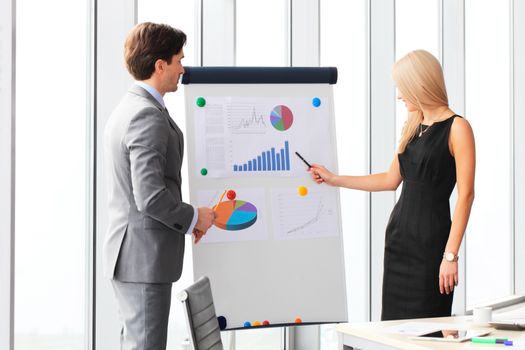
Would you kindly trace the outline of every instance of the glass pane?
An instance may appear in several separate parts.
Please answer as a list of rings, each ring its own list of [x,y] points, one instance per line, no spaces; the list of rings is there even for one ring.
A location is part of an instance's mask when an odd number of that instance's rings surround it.
[[[236,65],[241,66],[285,66],[289,65],[288,40],[289,34],[288,27],[289,23],[287,18],[288,14],[287,7],[288,2],[285,0],[267,0],[263,1],[243,0],[236,0]]]
[[[395,38],[396,60],[401,58],[409,52],[414,50],[421,49],[425,50],[433,54],[436,58],[440,59],[439,44],[439,32],[440,28],[439,21],[439,0],[421,0],[417,1],[409,0],[396,0],[395,5],[395,12],[396,34]],[[407,118],[407,111],[403,102],[396,99],[396,147],[400,139],[402,129]],[[401,185],[396,193],[399,195],[401,190]]]
[[[194,1],[147,0],[138,0],[138,23],[149,21],[157,23],[165,23],[183,31],[187,36],[187,42],[183,49],[184,53],[183,65],[192,66],[197,64],[195,50],[199,43],[195,34],[196,18],[198,18]],[[176,299],[176,294],[193,283],[192,244],[190,234],[186,238],[186,243],[183,269],[181,277],[172,287],[172,299],[168,329],[168,337],[167,350],[180,349],[182,343],[188,336],[182,304]],[[172,118],[182,130],[186,130],[185,116],[184,85],[180,84],[178,92],[165,94],[164,100]],[[184,201],[189,202],[189,193],[186,155],[182,168],[182,195]],[[186,144],[188,139],[184,138]]]
[[[338,82],[333,87],[338,159],[338,170],[339,174],[363,175],[368,173],[367,69],[366,1],[331,0],[320,2],[320,32],[321,66],[333,66],[338,68]],[[343,239],[345,258],[345,266],[347,293],[348,316],[350,321],[366,321],[368,316],[368,288],[355,288],[356,285],[362,285],[368,281],[368,269],[363,268],[368,252],[368,222],[367,199],[369,194],[363,191],[343,190],[340,193]],[[337,337],[331,326],[321,326],[321,350],[335,349]],[[345,38],[340,40],[343,32]]]
[[[59,0],[51,2],[32,0],[18,0],[17,4],[16,107],[16,184],[15,349],[47,349],[66,350],[85,349],[87,316],[86,295],[88,274],[86,252],[88,219],[87,174],[87,140],[89,121],[88,107],[89,9],[88,2]]]
[[[476,139],[477,166],[476,173],[476,195],[467,231],[466,239],[468,252],[467,259],[467,306],[507,296],[512,293],[512,248],[511,203],[512,199],[511,168],[511,160],[512,148],[510,138],[511,123],[510,112],[510,34],[509,1],[474,0],[465,0],[466,68],[466,116],[472,125]],[[487,276],[494,276],[498,282],[487,284]]]
[[[420,0],[416,1],[410,0],[396,0],[395,4],[396,46],[396,59],[401,58],[409,52],[418,49],[423,49],[428,51],[439,58],[439,0]]]
[[[138,0],[138,22],[150,21],[160,23],[165,23],[180,29],[186,33],[188,39],[184,49],[185,57],[182,63],[187,66],[196,65],[195,49],[199,43],[194,31],[198,14],[195,10],[195,5],[192,1],[176,2],[165,0]],[[191,241],[187,238],[184,262],[184,269],[181,277],[173,286],[173,291],[169,325],[167,349],[179,349],[180,345],[188,335],[181,303],[174,302],[176,293],[193,283],[193,274]],[[249,55],[245,56],[247,65],[254,65],[258,64],[271,65],[271,60],[260,63],[253,61],[254,56],[258,60],[257,55],[250,57],[254,48],[250,46],[252,41],[257,43],[257,50],[262,49],[259,36],[265,35],[263,42],[272,43],[271,49],[284,55],[284,44],[275,46],[275,35],[268,35],[267,27],[264,34],[257,26],[253,27],[253,18],[243,22],[243,16],[254,16],[254,8],[261,7],[261,3],[248,4],[244,1],[237,1],[237,20],[245,25],[247,21],[251,25],[243,30],[250,35],[250,42],[243,46],[242,43],[244,39],[238,39],[237,47],[243,47]],[[268,330],[246,331],[236,332],[236,349],[251,349],[258,350],[278,348],[281,341],[281,329],[269,329]],[[184,91],[179,91],[165,95],[165,101],[172,117],[182,130],[185,130]],[[279,33],[283,33],[280,39],[284,42],[285,35],[284,22],[285,1],[277,1],[281,6],[277,6],[275,1],[270,1],[262,7],[265,11],[274,10],[282,20],[283,26]],[[183,164],[183,180],[182,191],[184,200],[189,201],[189,195],[187,165]],[[229,332],[223,332],[222,337],[226,349],[231,339]],[[279,61],[273,65],[285,65],[285,60]]]

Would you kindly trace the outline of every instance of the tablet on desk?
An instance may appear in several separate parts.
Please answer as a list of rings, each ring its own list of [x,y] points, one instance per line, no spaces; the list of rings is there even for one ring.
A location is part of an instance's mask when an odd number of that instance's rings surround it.
[[[470,339],[474,337],[478,337],[486,335],[490,333],[491,329],[475,330],[469,330],[447,329],[443,329],[437,331],[420,335],[412,338],[416,340],[430,340],[434,341],[455,342],[462,342]]]
[[[497,329],[508,330],[525,330],[525,319],[520,319],[522,320],[507,320],[509,321],[502,320],[491,322],[489,322],[489,325]]]

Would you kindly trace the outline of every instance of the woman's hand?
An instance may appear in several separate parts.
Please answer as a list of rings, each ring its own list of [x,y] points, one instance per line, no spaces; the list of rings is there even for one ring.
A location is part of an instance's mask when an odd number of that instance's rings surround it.
[[[334,182],[337,177],[338,176],[334,174],[325,168],[324,166],[316,164],[312,164],[308,171],[311,173],[313,179],[316,183],[320,184],[324,182],[330,185],[334,186],[335,184]]]
[[[443,259],[440,266],[439,279],[440,294],[444,293],[448,294],[452,293],[455,287],[458,283],[458,265],[457,261],[451,262]]]

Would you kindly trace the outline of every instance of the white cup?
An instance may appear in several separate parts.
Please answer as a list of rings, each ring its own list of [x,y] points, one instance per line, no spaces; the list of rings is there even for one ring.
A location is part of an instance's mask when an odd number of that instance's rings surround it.
[[[487,323],[492,321],[492,308],[490,307],[478,307],[473,309],[473,322],[476,324],[482,325],[480,324],[486,325]]]

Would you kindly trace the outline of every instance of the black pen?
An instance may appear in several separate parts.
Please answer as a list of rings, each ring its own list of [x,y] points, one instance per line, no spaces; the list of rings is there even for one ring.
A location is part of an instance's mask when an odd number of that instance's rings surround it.
[[[296,151],[295,154],[309,167],[307,168],[311,168],[311,166],[300,154]]]

